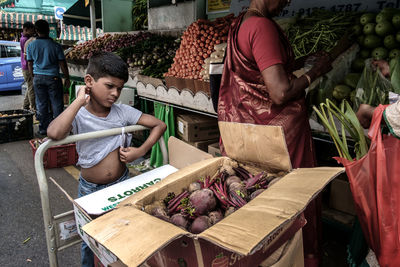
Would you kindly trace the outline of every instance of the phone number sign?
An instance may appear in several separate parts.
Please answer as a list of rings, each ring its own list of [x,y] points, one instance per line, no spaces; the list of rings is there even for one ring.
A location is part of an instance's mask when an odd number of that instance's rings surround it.
[[[339,12],[347,11],[348,12],[354,12],[373,11],[377,12],[381,10],[386,7],[400,8],[400,0],[394,0],[390,1],[382,0],[370,0],[358,1],[360,0],[351,1],[349,0],[345,1],[338,0],[334,1],[330,0],[317,0],[305,1],[293,0],[282,12],[279,17],[288,17],[293,16],[299,13],[301,15],[309,15],[313,10],[318,9],[329,10]],[[231,0],[231,7],[230,11],[236,15],[249,6],[250,0]]]

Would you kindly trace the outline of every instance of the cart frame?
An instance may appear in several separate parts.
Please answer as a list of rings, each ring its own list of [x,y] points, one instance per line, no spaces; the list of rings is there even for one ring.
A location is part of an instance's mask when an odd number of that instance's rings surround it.
[[[47,182],[45,170],[43,164],[43,158],[46,151],[53,146],[61,145],[83,140],[103,137],[136,131],[147,130],[148,128],[138,125],[133,125],[124,127],[73,135],[68,136],[64,139],[56,141],[50,139],[39,146],[35,154],[34,165],[40,191],[43,217],[45,229],[46,239],[49,261],[51,267],[58,267],[57,252],[82,242],[79,235],[75,236],[61,245],[60,237],[56,231],[56,226],[61,222],[71,220],[74,216],[73,210],[53,216],[51,209],[49,198],[48,182]],[[168,164],[168,154],[164,139],[164,135],[162,135],[158,142],[159,142],[163,158],[163,164]]]

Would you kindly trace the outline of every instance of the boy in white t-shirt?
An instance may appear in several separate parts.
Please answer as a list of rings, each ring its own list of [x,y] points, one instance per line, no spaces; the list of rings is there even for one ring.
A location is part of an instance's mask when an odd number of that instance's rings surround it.
[[[112,53],[104,52],[90,58],[84,80],[86,85],[84,89],[79,90],[77,97],[59,116],[52,121],[47,130],[48,137],[52,139],[57,140],[65,138],[72,129],[73,134],[77,134],[138,124],[151,129],[149,137],[140,147],[130,147],[124,148],[120,147],[122,135],[78,141],[76,145],[79,157],[78,165],[82,167],[79,182],[78,197],[86,195],[129,178],[129,173],[126,164],[144,155],[158,140],[166,129],[165,123],[150,115],[144,114],[140,111],[127,105],[114,103],[119,97],[124,84],[128,79],[128,69],[126,63],[119,57]],[[93,266],[93,254],[87,246],[82,244],[82,266]]]

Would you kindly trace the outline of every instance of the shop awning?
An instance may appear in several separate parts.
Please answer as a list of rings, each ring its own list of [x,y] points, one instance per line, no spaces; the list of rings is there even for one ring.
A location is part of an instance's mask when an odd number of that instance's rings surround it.
[[[45,20],[50,24],[58,23],[57,22],[54,16],[45,15],[29,13],[18,13],[4,12],[0,12],[0,28],[22,29],[24,23],[28,21],[35,23],[36,20],[43,19]]]
[[[60,39],[63,40],[81,40],[86,41],[92,39],[92,37],[91,28],[78,26],[70,25],[63,25],[63,28],[61,32]],[[99,28],[96,29],[97,36],[102,33],[103,33],[103,30]]]
[[[90,10],[89,6],[85,7],[85,1],[81,0],[82,1],[78,1],[68,9],[66,11],[63,16],[63,22],[68,25],[82,26],[91,27],[90,20]],[[95,12],[96,24],[96,28],[102,28],[102,19],[101,21],[102,15],[101,11],[102,9],[102,1],[100,0],[95,0],[95,5],[96,7]]]

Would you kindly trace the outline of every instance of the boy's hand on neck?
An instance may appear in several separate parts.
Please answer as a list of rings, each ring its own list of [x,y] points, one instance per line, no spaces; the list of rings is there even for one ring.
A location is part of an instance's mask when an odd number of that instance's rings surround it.
[[[87,105],[90,101],[90,97],[89,92],[90,94],[90,90],[86,85],[85,87],[81,87],[78,92],[78,96],[77,94],[76,100],[79,101],[80,105],[83,106]]]

